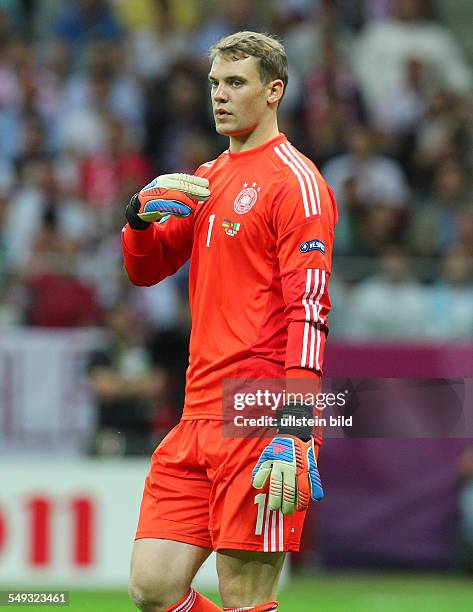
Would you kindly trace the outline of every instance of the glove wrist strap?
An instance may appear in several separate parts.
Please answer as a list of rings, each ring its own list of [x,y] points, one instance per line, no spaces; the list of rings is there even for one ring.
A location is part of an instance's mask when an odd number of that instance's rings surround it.
[[[131,222],[127,217],[127,220],[130,226],[133,230],[144,230],[148,228],[150,224],[149,222],[146,222],[141,219],[137,216],[135,217],[137,218],[133,218]]]
[[[278,421],[277,432],[280,434],[293,435],[306,442],[310,441],[312,436],[313,420],[313,405],[304,403],[288,403],[277,411],[277,423]]]
[[[139,218],[137,213],[139,212],[140,206],[138,198],[138,194],[137,193],[132,196],[126,209],[125,214],[127,221],[130,227],[134,230],[144,230],[150,226],[150,222],[146,222]]]

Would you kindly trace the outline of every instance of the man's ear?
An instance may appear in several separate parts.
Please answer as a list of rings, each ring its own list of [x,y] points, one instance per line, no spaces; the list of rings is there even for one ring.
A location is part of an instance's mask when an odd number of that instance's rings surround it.
[[[267,101],[271,104],[276,103],[280,101],[283,95],[284,91],[284,84],[281,79],[277,79],[272,81],[268,84],[268,96]]]

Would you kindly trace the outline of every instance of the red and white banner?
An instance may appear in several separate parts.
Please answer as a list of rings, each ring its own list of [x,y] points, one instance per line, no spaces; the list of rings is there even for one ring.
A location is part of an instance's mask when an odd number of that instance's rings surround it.
[[[0,588],[35,586],[43,588],[61,586],[68,588],[78,587],[126,588],[128,578],[131,553],[144,481],[149,468],[149,459],[105,460],[101,459],[66,460],[39,459],[2,461],[0,467]],[[211,556],[199,573],[196,582],[197,587],[216,588],[215,559]]]
[[[149,464],[147,460],[108,461],[100,460],[35,460],[29,461],[2,461],[0,472],[0,581],[2,586],[25,585],[105,586],[124,586],[127,581],[131,548],[137,520],[142,489]]]

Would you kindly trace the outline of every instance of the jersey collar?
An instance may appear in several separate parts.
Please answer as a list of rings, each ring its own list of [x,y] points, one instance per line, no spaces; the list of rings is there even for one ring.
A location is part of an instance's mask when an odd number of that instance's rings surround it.
[[[246,159],[253,156],[258,155],[263,152],[287,140],[285,134],[281,133],[279,135],[260,145],[251,149],[236,153],[232,153],[228,148],[228,155],[230,159],[235,160],[244,158]]]

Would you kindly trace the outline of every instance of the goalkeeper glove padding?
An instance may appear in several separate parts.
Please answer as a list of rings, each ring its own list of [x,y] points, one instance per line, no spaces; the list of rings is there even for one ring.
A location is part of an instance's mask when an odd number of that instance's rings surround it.
[[[208,179],[193,175],[178,173],[160,175],[143,188],[138,194],[138,198],[140,205],[138,216],[143,222],[150,222],[159,220],[166,216],[186,217],[194,212],[197,202],[206,201],[210,196]]]
[[[307,443],[294,436],[279,435],[264,449],[253,471],[252,482],[255,489],[263,489],[269,477],[269,492],[268,509],[273,510],[281,510],[284,515],[292,514],[294,510],[299,511],[307,509],[310,499],[318,501],[322,499],[324,495],[317,464],[313,437]]]

